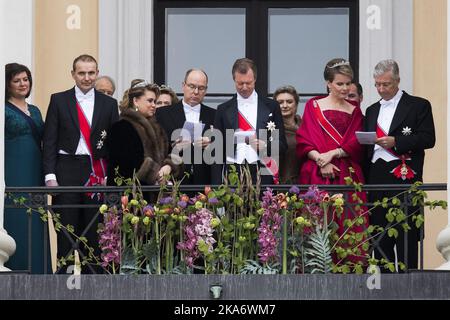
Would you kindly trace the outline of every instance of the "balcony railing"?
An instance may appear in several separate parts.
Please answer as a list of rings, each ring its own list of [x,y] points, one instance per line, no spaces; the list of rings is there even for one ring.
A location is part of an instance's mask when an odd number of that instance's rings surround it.
[[[66,193],[82,193],[91,192],[104,194],[103,202],[109,206],[116,205],[120,205],[121,196],[128,187],[55,187],[51,188],[47,187],[7,187],[5,193],[13,198],[26,196],[26,207],[34,209],[41,208],[53,214],[57,213],[58,209],[67,208],[92,208],[99,209],[99,204],[88,205],[84,204],[56,205],[50,204],[48,195]],[[363,185],[362,192],[379,191],[396,191],[401,192],[409,189],[412,185]],[[28,215],[28,268],[25,270],[15,270],[6,273],[31,273],[32,267],[32,254],[31,250],[32,238],[32,216]],[[354,191],[354,186],[330,185],[318,185],[319,189],[332,193],[344,192],[344,196],[349,197],[345,191],[351,192]],[[51,273],[48,267],[48,227],[44,223],[43,227],[44,231],[44,273]],[[438,184],[424,184],[419,187],[420,190],[429,191],[446,191],[448,186],[444,183]],[[419,257],[419,271],[424,269],[423,253],[424,249],[423,243],[424,235],[423,226],[420,230]],[[204,190],[204,186],[194,185],[185,186],[181,185],[178,190],[185,192],[195,192]],[[268,185],[263,188],[269,187],[275,191],[282,192],[288,191],[292,186],[290,185]],[[87,227],[80,236],[84,236],[89,228],[97,228],[96,222],[100,214],[99,210],[93,218]],[[160,186],[142,186],[143,193],[158,193],[160,190]],[[387,229],[391,224],[388,224],[385,231],[371,242],[371,251],[377,246],[381,237],[385,236]],[[401,208],[406,208],[412,206],[411,200],[405,192],[402,203]],[[62,230],[65,235],[72,241],[72,250],[77,250],[79,247],[79,241],[73,241],[67,231]],[[20,204],[12,204],[11,201],[6,201],[5,208],[23,208],[24,206]],[[309,185],[298,185],[299,189],[303,192],[308,189]],[[345,201],[345,206],[351,210],[355,204]],[[408,260],[407,250],[405,250],[405,255],[402,261],[407,265]],[[88,265],[90,272],[95,273],[99,270]],[[374,203],[366,202],[363,206],[371,207]],[[405,232],[405,249],[407,246],[407,236]],[[83,253],[79,252],[82,259]],[[66,255],[68,256],[73,252],[70,252]],[[218,187],[213,185],[212,188]],[[58,269],[57,273],[62,270]]]

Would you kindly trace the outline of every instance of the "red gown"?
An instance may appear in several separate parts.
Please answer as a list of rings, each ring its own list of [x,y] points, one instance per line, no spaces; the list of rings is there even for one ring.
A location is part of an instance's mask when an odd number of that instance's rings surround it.
[[[303,121],[296,134],[297,144],[297,155],[300,160],[299,184],[324,185],[332,184],[339,185],[345,185],[345,177],[350,176],[349,168],[351,167],[355,170],[351,175],[354,181],[364,183],[364,179],[361,165],[363,158],[363,146],[359,144],[356,138],[355,131],[362,131],[363,125],[363,115],[359,106],[349,101],[348,102],[354,104],[355,108],[351,115],[345,112],[334,110],[327,110],[322,113],[328,121],[343,137],[341,145],[339,144],[327,134],[320,124],[313,110],[314,100],[318,100],[325,97],[315,97],[307,102],[304,113]],[[340,169],[340,171],[333,180],[327,178],[323,178],[320,172],[320,167],[312,160],[308,158],[308,153],[313,150],[323,153],[338,148],[342,148],[348,155],[348,157],[338,159],[334,158],[331,163]],[[338,226],[338,234],[341,235],[347,229],[344,225],[344,220],[349,218],[353,219],[355,215],[351,210],[345,210],[340,217],[335,216],[334,219]],[[360,226],[356,226],[352,227],[351,231],[358,232],[364,231],[368,226],[368,220],[365,215],[365,223]],[[363,202],[366,202],[366,193],[357,192]],[[361,258],[351,257],[353,262],[366,260]],[[363,207],[358,213],[359,214],[366,212],[367,208]],[[350,191],[348,197],[348,201],[352,200]],[[361,249],[362,255],[366,253]]]

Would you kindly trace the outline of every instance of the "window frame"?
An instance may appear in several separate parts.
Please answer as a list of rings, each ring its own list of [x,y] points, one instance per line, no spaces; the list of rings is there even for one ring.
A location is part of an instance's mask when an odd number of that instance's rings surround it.
[[[264,96],[269,96],[273,93],[268,93],[269,53],[269,9],[276,8],[326,8],[330,7],[339,8],[349,8],[349,60],[352,66],[354,73],[354,80],[358,82],[359,68],[359,0],[353,0],[319,1],[303,0],[281,0],[283,1],[265,0],[227,1],[207,0],[188,1],[170,0],[154,0],[154,8],[153,12],[154,16],[154,81],[160,84],[165,83],[166,78],[165,69],[166,63],[165,59],[166,41],[166,18],[165,14],[167,8],[242,8],[246,10],[246,20],[245,24],[246,30],[245,42],[246,46],[246,56],[254,61],[258,68],[258,76],[255,88],[258,93]],[[226,97],[234,95],[234,93],[207,93],[206,96],[211,97]],[[324,92],[318,93],[308,92],[303,92],[298,95],[306,97],[327,94]],[[255,38],[254,34],[261,35]],[[231,66],[229,66],[231,72]]]

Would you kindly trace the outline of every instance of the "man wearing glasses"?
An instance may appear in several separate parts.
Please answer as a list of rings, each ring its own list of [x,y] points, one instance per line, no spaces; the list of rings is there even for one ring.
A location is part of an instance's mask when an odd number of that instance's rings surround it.
[[[375,87],[382,99],[368,108],[366,112],[365,131],[376,132],[377,139],[373,145],[367,147],[368,167],[366,174],[366,183],[371,184],[412,184],[417,181],[422,181],[425,150],[433,147],[435,143],[435,131],[430,101],[421,98],[412,96],[399,89],[400,78],[398,64],[393,60],[383,60],[376,65],[374,72]],[[385,258],[391,262],[395,262],[394,244],[397,248],[397,260],[406,264],[409,269],[416,269],[418,265],[418,249],[419,231],[413,222],[412,215],[419,215],[418,207],[408,209],[406,214],[411,216],[408,220],[411,230],[407,234],[407,249],[405,248],[404,233],[401,222],[395,229],[399,232],[397,237],[389,237],[386,233],[374,249],[376,259]],[[387,227],[386,213],[389,208],[376,207],[370,217],[370,224]],[[381,200],[385,197],[391,198],[400,192],[394,191],[375,191],[369,193],[369,202]]]
[[[175,147],[183,153],[190,152],[190,160],[183,156],[184,162],[183,172],[189,174],[183,179],[183,184],[200,185],[211,184],[211,170],[209,165],[205,164],[203,157],[193,157],[204,149],[210,144],[209,138],[203,137],[203,133],[211,128],[214,122],[215,114],[215,110],[207,106],[202,103],[207,91],[208,77],[204,71],[199,69],[190,69],[186,73],[182,86],[183,94],[183,99],[175,105],[158,108],[156,112],[156,119],[163,128],[172,144],[172,147]],[[186,127],[186,123],[193,124],[198,127],[199,123],[203,127],[200,138],[196,136],[190,138],[185,135],[180,136],[180,132],[183,127]]]

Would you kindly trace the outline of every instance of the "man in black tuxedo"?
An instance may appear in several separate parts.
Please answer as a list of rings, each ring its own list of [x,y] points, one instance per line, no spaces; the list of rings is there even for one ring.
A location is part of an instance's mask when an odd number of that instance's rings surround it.
[[[209,138],[203,137],[197,141],[189,140],[180,137],[180,131],[183,127],[186,121],[197,124],[202,123],[204,126],[202,134],[206,131],[211,129],[214,122],[215,110],[207,106],[202,103],[207,90],[208,80],[208,76],[203,70],[197,69],[190,69],[186,73],[182,86],[183,92],[183,99],[179,102],[171,106],[157,108],[156,113],[156,117],[158,122],[164,129],[172,146],[177,148],[173,151],[180,155],[185,152],[192,156],[183,157],[184,163],[182,172],[189,174],[183,179],[183,184],[198,185],[202,185],[211,184],[211,172],[210,165],[204,162],[203,151],[209,146],[210,142]],[[195,158],[195,153],[202,156]]]
[[[213,184],[221,184],[228,169],[226,164],[234,163],[238,165],[249,164],[254,183],[256,180],[257,172],[261,172],[261,184],[268,184],[277,183],[278,159],[280,154],[287,150],[287,145],[279,103],[271,99],[259,96],[255,90],[255,85],[257,77],[257,69],[255,63],[248,58],[236,59],[232,69],[232,74],[237,94],[230,100],[218,106],[214,125],[214,129],[219,129],[223,137],[223,159],[218,160],[222,162],[213,165]],[[247,136],[243,135],[239,137],[229,134],[238,131],[249,131],[254,136]],[[271,154],[272,145],[278,144],[278,154]],[[233,144],[235,148],[226,148],[227,143]],[[261,133],[267,133],[266,137],[260,136]],[[264,171],[260,169],[269,169]]]
[[[75,83],[75,87],[63,92],[53,94],[50,100],[45,123],[43,142],[43,157],[45,180],[46,185],[50,187],[61,186],[72,186],[99,185],[104,184],[106,165],[105,159],[107,151],[103,144],[106,137],[106,133],[114,122],[118,121],[118,109],[116,100],[93,89],[98,72],[97,61],[90,55],[81,55],[74,60],[71,73]],[[54,209],[61,214],[61,221],[63,225],[69,224],[73,226],[76,235],[81,236],[87,226],[97,213],[97,209]],[[99,203],[95,195],[68,193],[60,193],[54,197],[54,205],[69,204],[73,205],[82,204],[95,204]],[[58,256],[65,256],[72,250],[72,244],[64,234],[60,233],[58,237]],[[97,223],[94,223],[84,235],[91,247],[98,248]]]
[[[366,112],[365,125],[365,131],[376,131],[378,137],[374,145],[367,148],[368,166],[366,181],[369,184],[411,184],[417,181],[422,181],[425,150],[431,148],[435,145],[435,130],[430,102],[422,98],[412,96],[399,89],[400,78],[398,64],[393,60],[383,60],[376,65],[374,72],[375,86],[382,99],[369,107]],[[405,259],[407,254],[407,267],[412,270],[418,267],[418,242],[420,233],[410,217],[409,222],[411,229],[407,234],[407,250],[405,250],[404,232],[401,224],[397,227],[398,235],[397,239],[385,235],[374,249],[376,258],[386,258],[391,262],[395,261],[394,247],[396,243],[398,261],[406,263]],[[385,227],[387,223],[386,216],[387,210],[380,207],[374,210],[370,217],[371,224],[379,225]],[[382,200],[385,196],[389,198],[396,195],[395,191],[388,192],[379,191],[368,194],[370,201]],[[420,208],[415,207],[408,210],[408,215]]]

